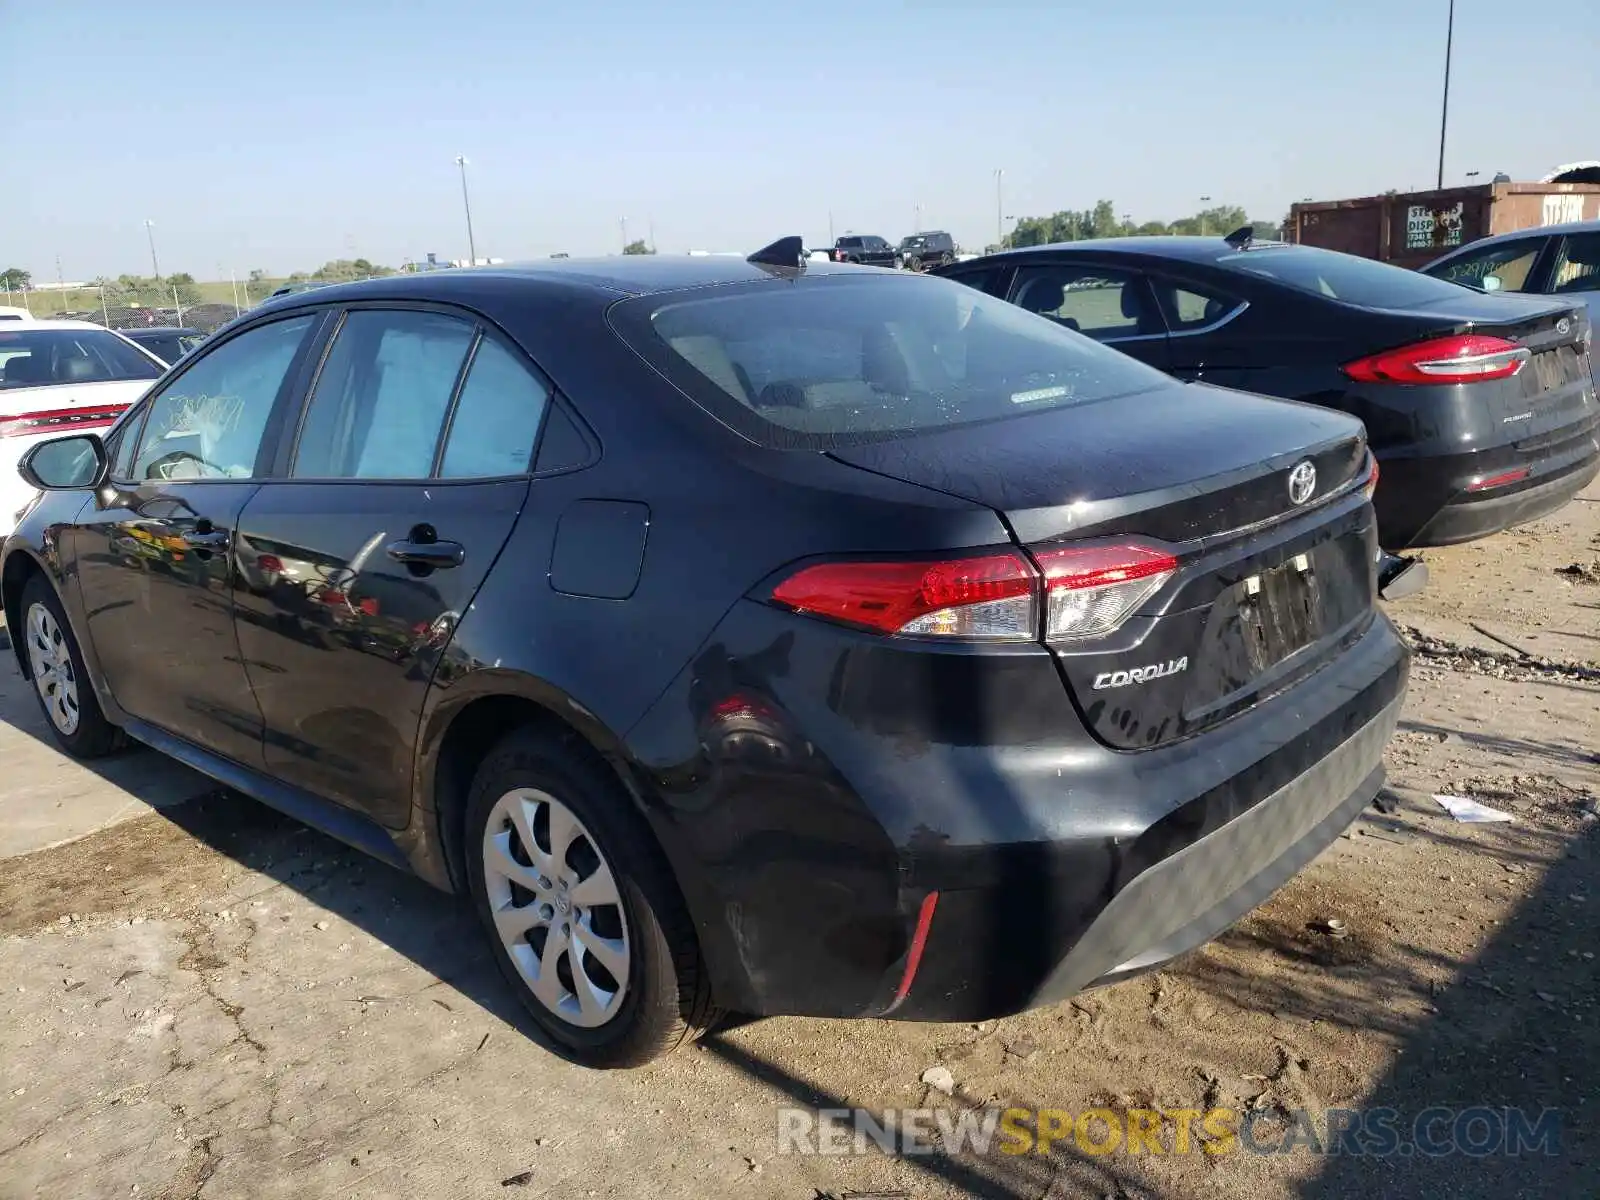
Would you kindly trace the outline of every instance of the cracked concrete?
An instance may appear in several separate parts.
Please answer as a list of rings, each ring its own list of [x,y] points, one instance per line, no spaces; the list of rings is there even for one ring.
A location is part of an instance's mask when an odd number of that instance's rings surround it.
[[[1542,1197],[1586,1194],[1600,1170],[1590,1093],[1600,1070],[1600,1010],[1592,958],[1600,821],[1586,817],[1585,797],[1600,797],[1600,685],[1571,670],[1537,672],[1448,648],[1419,662],[1413,693],[1389,758],[1398,810],[1365,818],[1290,887],[1207,950],[1156,975],[982,1027],[784,1019],[731,1023],[698,1048],[629,1074],[581,1072],[530,1042],[468,916],[449,898],[241,798],[207,788],[197,797],[57,845],[0,861],[0,1197],[232,1200],[321,1197],[786,1197],[899,1189],[916,1198],[1216,1195],[1224,1200],[1340,1200],[1349,1195]],[[1276,1120],[1295,1103],[1421,1107],[1431,1101],[1558,1107],[1568,1117],[1559,1158],[1345,1161],[1311,1156],[1087,1156],[777,1157],[775,1106],[1023,1104],[1054,1107],[1256,1105]],[[1469,623],[1557,604],[1566,648],[1599,625],[1592,595],[1517,565],[1525,537],[1562,563],[1600,532],[1600,504],[1587,504],[1513,537],[1500,557],[1478,545],[1428,553],[1439,602],[1407,602],[1396,616],[1452,646],[1470,646]],[[1470,782],[1518,817],[1514,826],[1455,825],[1428,797],[1452,782]],[[27,811],[34,779],[0,756],[0,819]],[[0,690],[0,728],[16,744],[32,714],[13,674]],[[97,786],[120,793],[126,779],[159,777],[160,761],[136,751]],[[1480,608],[1457,606],[1455,571],[1479,578],[1499,562],[1501,584],[1466,587]],[[955,1095],[945,1098],[919,1081],[930,1064],[951,1070]],[[58,829],[71,823],[58,786],[38,790]],[[1350,930],[1336,942],[1315,931],[1332,914]],[[32,772],[52,750],[23,746]]]

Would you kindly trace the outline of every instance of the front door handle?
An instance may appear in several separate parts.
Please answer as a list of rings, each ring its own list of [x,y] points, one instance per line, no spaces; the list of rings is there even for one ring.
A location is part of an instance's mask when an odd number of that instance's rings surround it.
[[[202,530],[197,529],[185,531],[181,536],[188,546],[198,549],[209,550],[220,550],[228,548],[229,536],[225,531],[209,529]]]
[[[448,541],[431,541],[401,540],[389,544],[386,548],[387,555],[395,561],[406,564],[440,569],[456,567],[465,562],[465,549],[460,543]]]

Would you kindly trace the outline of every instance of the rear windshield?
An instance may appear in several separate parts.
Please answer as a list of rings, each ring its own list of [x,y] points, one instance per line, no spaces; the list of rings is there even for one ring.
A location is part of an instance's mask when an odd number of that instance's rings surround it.
[[[1294,246],[1248,250],[1225,255],[1215,261],[1220,267],[1271,279],[1295,289],[1364,307],[1393,308],[1459,300],[1462,291],[1455,285],[1394,266],[1328,250]]]
[[[739,285],[624,301],[613,310],[613,323],[622,337],[709,413],[759,444],[781,448],[822,448],[967,425],[1155,390],[1169,381],[1160,373],[1048,320],[954,282],[916,275],[886,274],[870,276],[825,276]]]
[[[161,375],[161,367],[121,338],[103,330],[36,329],[24,327],[0,329],[0,390],[51,385],[153,379]]]

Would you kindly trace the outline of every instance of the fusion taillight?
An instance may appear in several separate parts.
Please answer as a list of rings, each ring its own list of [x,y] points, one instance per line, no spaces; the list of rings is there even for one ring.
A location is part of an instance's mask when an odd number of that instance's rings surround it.
[[[799,612],[826,617],[886,633],[979,640],[1026,641],[1036,637],[1037,575],[1020,554],[1008,553],[931,562],[839,562],[806,567],[782,582],[772,594],[775,601]]]
[[[1177,559],[1168,552],[1140,544],[1034,550],[1034,557],[1044,575],[1046,594],[1045,640],[1075,639],[1105,634],[1118,628],[1137,607],[1156,593],[1177,570]]]
[[[107,427],[115,423],[127,406],[117,405],[90,408],[43,410],[0,417],[0,438],[75,432],[79,430]]]
[[[1034,550],[1031,561],[1016,552],[931,562],[841,562],[805,567],[774,589],[773,600],[797,612],[826,617],[887,634],[975,641],[1032,641],[1082,638],[1111,632],[1173,575],[1178,565],[1173,555],[1141,543]]]
[[[1501,338],[1485,335],[1474,334],[1437,338],[1363,358],[1342,367],[1347,376],[1359,382],[1422,385],[1468,383],[1508,378],[1516,375],[1531,355],[1526,348]]]

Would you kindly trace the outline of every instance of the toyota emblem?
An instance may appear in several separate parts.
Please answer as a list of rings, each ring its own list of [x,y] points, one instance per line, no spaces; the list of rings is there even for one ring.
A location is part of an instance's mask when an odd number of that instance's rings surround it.
[[[1312,496],[1316,487],[1317,474],[1314,464],[1309,460],[1303,460],[1292,468],[1288,476],[1288,484],[1289,496],[1292,504],[1299,505],[1306,503]]]

